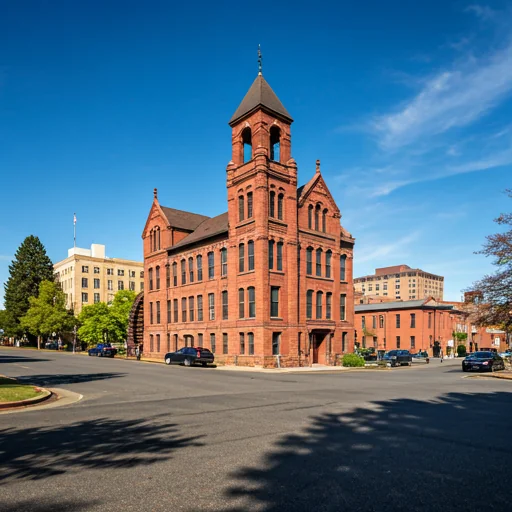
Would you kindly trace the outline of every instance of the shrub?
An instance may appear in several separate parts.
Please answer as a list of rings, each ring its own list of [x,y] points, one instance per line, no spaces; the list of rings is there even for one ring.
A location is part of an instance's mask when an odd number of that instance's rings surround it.
[[[457,348],[457,353],[458,357],[466,357],[466,346],[464,345],[458,345]]]
[[[342,365],[345,367],[364,367],[365,365],[365,360],[360,356],[356,354],[344,354],[342,360]]]

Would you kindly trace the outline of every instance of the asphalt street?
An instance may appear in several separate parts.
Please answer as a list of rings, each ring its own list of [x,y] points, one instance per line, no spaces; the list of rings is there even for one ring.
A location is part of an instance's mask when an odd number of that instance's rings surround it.
[[[117,359],[93,358],[77,355],[0,348],[0,373],[48,387],[64,388],[83,395],[83,399],[71,405],[0,414],[0,511],[60,512],[75,511],[344,511],[510,511],[511,459],[512,381],[482,378],[465,378],[458,360],[393,370],[326,373],[259,373],[163,365]]]

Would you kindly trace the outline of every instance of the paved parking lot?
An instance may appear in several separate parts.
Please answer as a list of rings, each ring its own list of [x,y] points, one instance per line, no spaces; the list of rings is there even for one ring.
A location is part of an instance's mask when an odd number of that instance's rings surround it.
[[[448,510],[510,510],[507,488],[509,484],[510,436],[511,382],[505,380],[464,378],[458,360],[387,371],[275,374],[158,365],[149,363],[0,348],[0,373],[51,387],[64,388],[84,395],[82,400],[69,406],[0,415],[0,511],[191,511],[208,510],[231,511],[337,511],[346,509],[375,511]]]

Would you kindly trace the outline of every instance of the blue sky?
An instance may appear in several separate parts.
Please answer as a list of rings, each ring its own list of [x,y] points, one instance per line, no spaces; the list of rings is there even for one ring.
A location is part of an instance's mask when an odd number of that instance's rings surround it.
[[[152,201],[152,188],[157,187],[163,205],[214,216],[226,210],[225,168],[231,157],[229,119],[257,74],[257,44],[262,44],[264,75],[295,120],[292,129],[292,153],[299,165],[299,183],[309,180],[320,157],[323,174],[341,210],[343,225],[356,237],[355,276],[371,273],[375,267],[404,263],[445,276],[446,299],[460,299],[460,291],[491,269],[490,261],[474,253],[497,227],[491,220],[511,206],[503,191],[511,185],[512,143],[512,12],[507,2],[474,3],[470,1],[259,2],[257,8],[249,2],[135,2],[129,1],[75,2],[55,1],[2,2],[0,26],[0,283],[8,278],[8,265],[21,241],[29,234],[39,235],[53,261],[62,260],[73,243],[73,211],[77,213],[77,246],[105,243],[108,256],[142,259],[141,233]]]

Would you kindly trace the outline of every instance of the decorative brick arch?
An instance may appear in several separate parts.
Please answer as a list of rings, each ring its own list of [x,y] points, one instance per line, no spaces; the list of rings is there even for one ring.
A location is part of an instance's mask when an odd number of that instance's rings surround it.
[[[144,292],[142,291],[137,295],[130,311],[128,327],[127,348],[127,356],[135,356],[135,349],[136,345],[143,343],[144,327]]]

